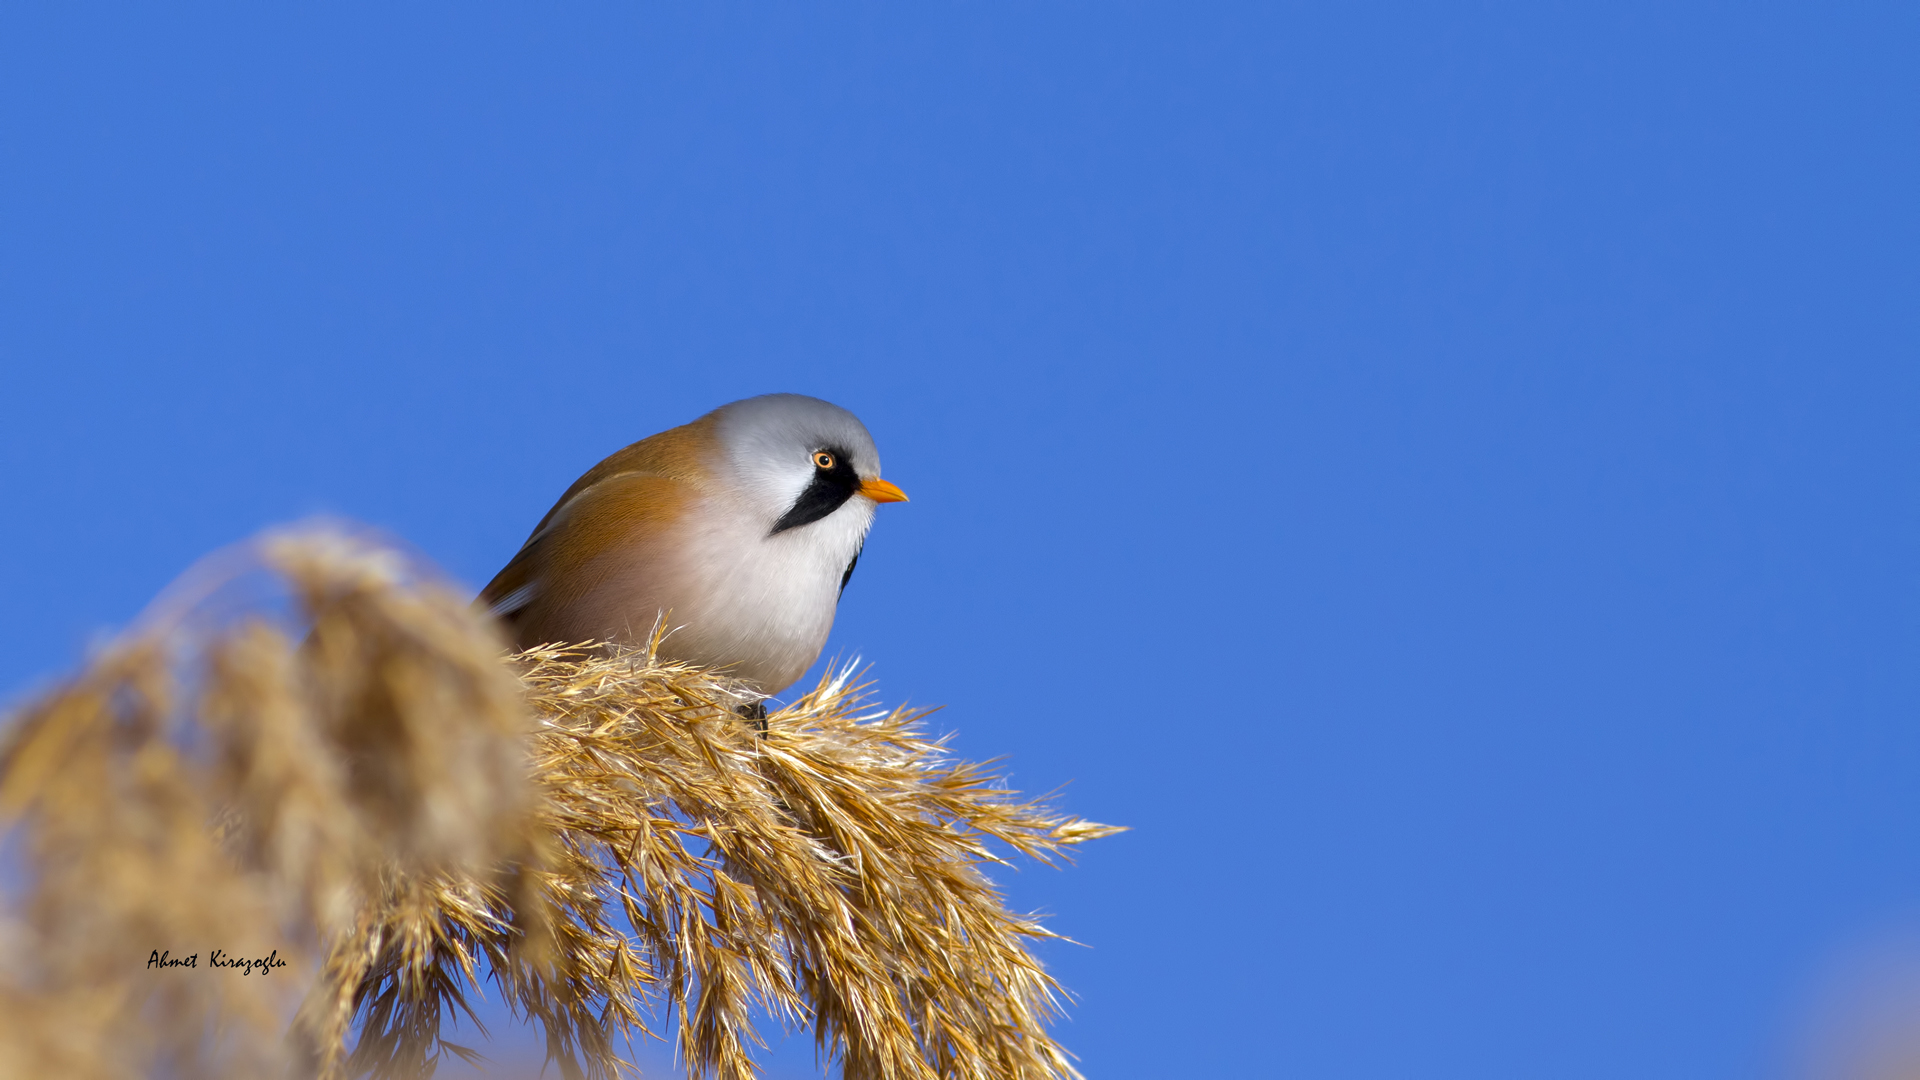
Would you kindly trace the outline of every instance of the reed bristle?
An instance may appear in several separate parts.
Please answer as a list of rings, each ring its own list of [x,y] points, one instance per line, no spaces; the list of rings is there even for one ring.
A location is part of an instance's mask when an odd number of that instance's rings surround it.
[[[993,844],[1042,860],[1117,829],[1061,815],[1006,789],[983,767],[954,761],[918,726],[923,713],[871,707],[849,669],[836,671],[758,730],[734,712],[742,692],[721,673],[587,644],[506,655],[492,623],[426,570],[381,544],[334,528],[272,535],[198,573],[195,589],[12,718],[0,758],[0,802],[17,867],[0,934],[11,961],[0,972],[0,1077],[424,1076],[463,1047],[443,1038],[443,1019],[464,1012],[489,976],[514,1012],[537,1023],[564,1077],[630,1075],[621,1054],[633,1038],[669,1028],[692,1077],[754,1077],[755,1015],[810,1028],[849,1079],[1042,1078],[1078,1076],[1046,1030],[1061,993],[1028,948],[1050,931],[1009,911],[983,868],[1001,860]],[[270,572],[292,603],[224,610],[207,599],[251,569]],[[242,959],[274,957],[285,969],[208,970],[211,946]],[[197,958],[194,970],[148,966],[158,951]]]

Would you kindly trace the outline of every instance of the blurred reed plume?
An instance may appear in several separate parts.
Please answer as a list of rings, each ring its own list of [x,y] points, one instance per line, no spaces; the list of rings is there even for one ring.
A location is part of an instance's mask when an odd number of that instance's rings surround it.
[[[750,1078],[757,1012],[808,1027],[847,1078],[1045,1078],[1077,1075],[1046,1031],[1059,991],[1027,948],[1048,930],[1008,911],[984,871],[998,844],[1043,861],[1082,841],[1116,832],[1021,799],[978,766],[951,761],[916,725],[921,713],[871,708],[843,670],[756,728],[733,711],[741,696],[722,673],[658,661],[653,652],[553,647],[507,657],[490,621],[409,558],[353,534],[321,529],[272,536],[209,561],[168,594],[145,623],[11,719],[0,754],[9,889],[0,929],[0,1077],[424,1076],[460,1046],[443,1038],[443,1023],[493,984],[513,1010],[543,1028],[549,1057],[568,1078],[630,1074],[618,1053],[633,1036],[669,1031],[694,1077]]]

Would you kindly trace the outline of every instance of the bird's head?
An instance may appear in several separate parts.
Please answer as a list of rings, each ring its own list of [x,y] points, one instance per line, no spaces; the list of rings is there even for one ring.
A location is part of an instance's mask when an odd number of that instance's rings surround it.
[[[906,501],[905,492],[881,478],[879,456],[869,432],[853,414],[831,403],[803,395],[773,394],[737,401],[716,411],[716,435],[732,478],[756,515],[765,517],[769,537],[834,518],[864,534],[877,503]]]

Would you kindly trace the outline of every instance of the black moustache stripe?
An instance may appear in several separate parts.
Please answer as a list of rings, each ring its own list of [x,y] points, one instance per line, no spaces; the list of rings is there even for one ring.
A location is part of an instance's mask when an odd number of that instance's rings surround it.
[[[844,453],[828,448],[836,460],[833,469],[816,469],[813,477],[788,511],[775,523],[769,535],[776,535],[786,530],[806,525],[828,516],[847,502],[858,490],[860,481]]]

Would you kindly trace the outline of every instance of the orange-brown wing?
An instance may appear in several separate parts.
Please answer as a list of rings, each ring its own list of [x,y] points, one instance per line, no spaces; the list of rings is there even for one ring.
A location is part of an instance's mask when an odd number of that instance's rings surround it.
[[[717,452],[715,429],[717,414],[711,413],[691,423],[659,433],[629,445],[604,459],[576,480],[562,495],[530,534],[529,544],[542,533],[563,507],[583,491],[619,474],[640,473],[699,484],[708,477],[707,461]]]
[[[523,647],[555,640],[580,640],[594,631],[577,632],[568,616],[599,586],[612,567],[602,556],[619,549],[641,559],[662,540],[699,497],[698,487],[684,480],[645,473],[629,472],[606,475],[565,499],[550,512],[540,528],[480,594],[477,601],[507,623],[513,638]]]

